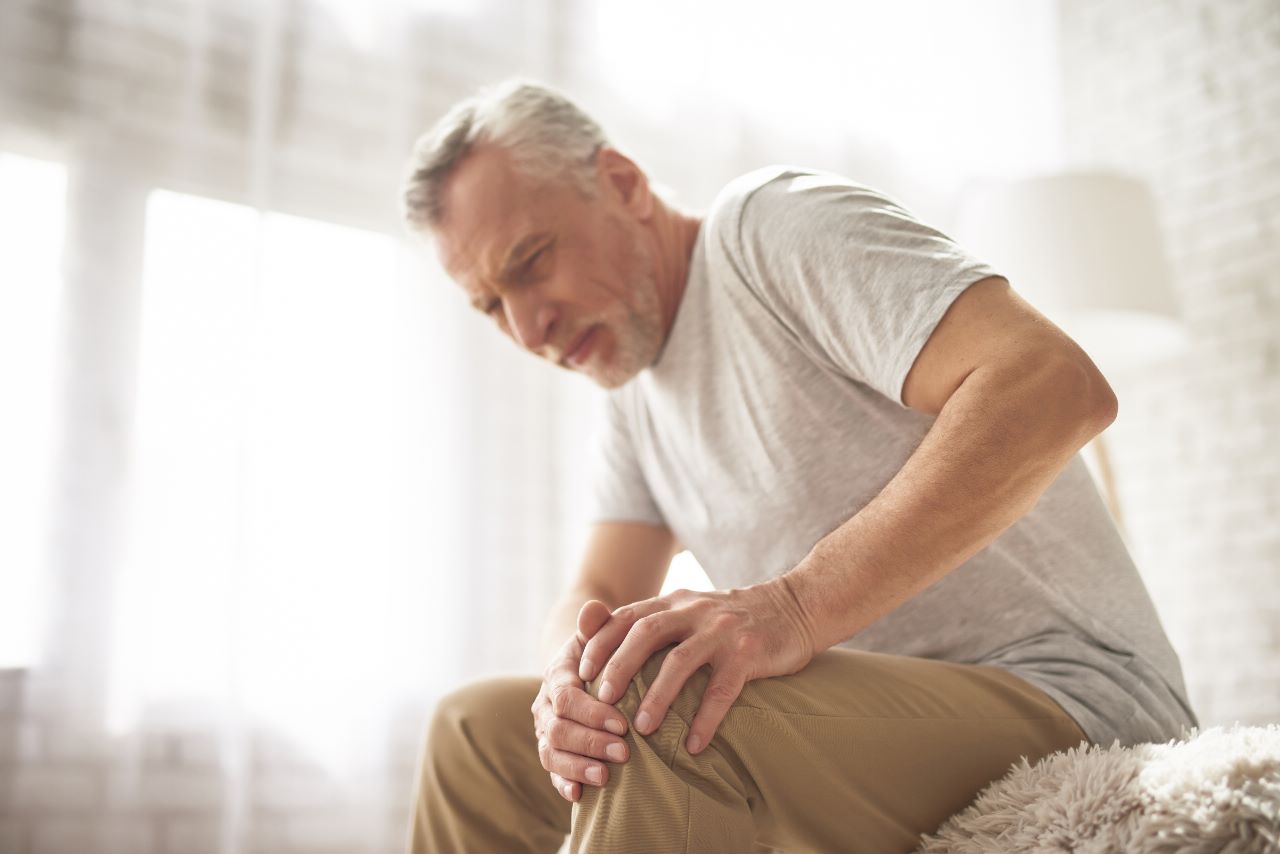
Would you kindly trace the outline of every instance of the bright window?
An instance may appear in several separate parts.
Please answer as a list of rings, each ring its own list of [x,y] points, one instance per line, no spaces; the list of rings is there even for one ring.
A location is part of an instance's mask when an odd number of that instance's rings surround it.
[[[0,336],[0,421],[3,425],[0,446],[0,667],[31,667],[39,661],[44,624],[51,489],[57,403],[56,360],[61,304],[61,263],[66,197],[66,171],[61,165],[0,153]]]
[[[432,556],[448,560],[446,538],[431,527],[444,513],[430,506],[421,448],[440,444],[419,409],[427,390],[418,372],[440,361],[421,332],[422,314],[409,304],[426,285],[403,274],[401,247],[382,234],[159,190],[148,201],[135,440],[133,517],[125,565],[117,588],[110,725],[119,730],[159,705],[183,717],[195,709],[218,719],[222,702],[241,703],[252,718],[279,724],[322,759],[336,732],[377,731],[361,703],[393,697],[404,680],[422,681],[434,662],[420,653],[427,643],[400,635],[438,625],[423,585],[430,569],[421,544],[429,543]]]

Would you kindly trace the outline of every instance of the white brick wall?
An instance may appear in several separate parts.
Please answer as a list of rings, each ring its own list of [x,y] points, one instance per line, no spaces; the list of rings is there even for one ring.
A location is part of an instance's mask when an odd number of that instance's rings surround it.
[[[1193,340],[1187,357],[1122,382],[1120,417],[1108,432],[1132,550],[1184,664],[1191,699],[1205,725],[1280,721],[1280,443],[1280,192],[1280,7],[1272,0],[1112,2],[1061,0],[1060,13],[1067,151],[1073,165],[1115,167],[1148,180],[1159,206],[1178,296]]]

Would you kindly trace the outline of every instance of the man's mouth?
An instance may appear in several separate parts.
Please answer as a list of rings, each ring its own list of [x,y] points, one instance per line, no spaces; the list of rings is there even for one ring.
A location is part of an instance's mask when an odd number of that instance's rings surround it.
[[[592,352],[598,326],[592,326],[580,337],[571,350],[568,351],[562,360],[562,364],[575,367],[583,364]]]

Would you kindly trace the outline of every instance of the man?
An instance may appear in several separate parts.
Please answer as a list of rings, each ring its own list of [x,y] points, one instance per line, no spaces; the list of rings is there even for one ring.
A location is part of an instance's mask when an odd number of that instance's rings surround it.
[[[1077,345],[1020,298],[1003,277],[879,192],[836,175],[793,167],[759,169],[729,183],[701,218],[679,210],[655,193],[642,169],[608,143],[598,125],[559,92],[515,79],[460,103],[417,143],[405,189],[405,214],[473,304],[520,346],[609,390],[595,489],[595,520],[578,579],[549,619],[544,677],[471,684],[442,701],[430,726],[417,792],[411,851],[555,852],[569,831],[574,851],[908,851],[1014,763],[1080,744],[1164,740],[1193,724],[1177,657],[1077,451],[1115,419],[1117,402],[1107,382]],[[719,590],[657,595],[671,559],[684,546],[697,557]]]

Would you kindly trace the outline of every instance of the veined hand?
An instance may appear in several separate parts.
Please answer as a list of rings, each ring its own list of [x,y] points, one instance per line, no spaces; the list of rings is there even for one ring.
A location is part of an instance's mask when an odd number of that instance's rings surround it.
[[[531,707],[540,760],[560,795],[570,801],[579,800],[582,784],[604,785],[608,778],[608,769],[604,761],[624,762],[628,757],[628,747],[620,736],[626,733],[627,721],[617,709],[591,696],[585,689],[585,682],[579,677],[580,659],[584,646],[610,618],[609,607],[596,599],[585,603],[578,616],[578,630],[562,647],[545,670],[542,686]]]
[[[711,665],[711,676],[690,728],[685,748],[694,755],[706,747],[745,684],[754,679],[795,673],[808,664],[815,652],[805,618],[785,579],[780,576],[764,583],[727,591],[697,592],[684,590],[620,607],[593,633],[580,654],[579,677],[586,682],[600,675],[598,700],[615,704],[624,694],[628,684],[653,653],[669,645],[678,644],[667,655],[657,677],[641,701],[633,724],[641,736],[655,731],[688,678],[703,665]]]

